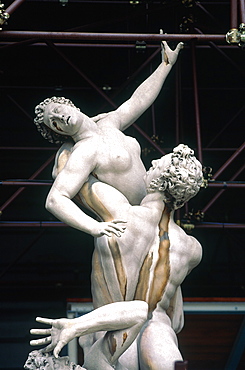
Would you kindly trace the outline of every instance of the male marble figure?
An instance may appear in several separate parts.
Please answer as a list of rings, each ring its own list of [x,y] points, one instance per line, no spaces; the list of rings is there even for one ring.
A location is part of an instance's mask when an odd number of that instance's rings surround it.
[[[176,333],[181,330],[183,324],[180,285],[186,276],[199,262],[201,258],[201,246],[195,238],[186,235],[182,229],[175,224],[173,217],[174,210],[180,207],[198,192],[202,182],[202,170],[201,165],[195,158],[191,149],[184,145],[179,145],[173,152],[153,162],[151,168],[144,177],[147,193],[139,206],[131,206],[125,196],[114,188],[97,180],[91,175],[79,193],[79,195],[86,203],[102,220],[107,222],[117,219],[127,219],[126,231],[120,237],[104,235],[98,238],[93,258],[92,288],[94,307],[102,307],[114,302],[140,300],[148,302],[148,316],[143,327],[137,328],[136,333],[140,328],[140,334],[127,351],[119,358],[117,351],[123,338],[122,332],[118,330],[113,332],[113,342],[116,350],[109,353],[105,348],[112,348],[112,338],[105,334],[97,343],[97,349],[100,355],[96,357],[93,347],[85,349],[85,362],[83,366],[89,370],[99,368],[103,370],[112,368],[133,370],[142,369],[148,369],[169,370],[174,368],[174,362],[182,358],[177,345]],[[56,355],[70,339],[60,341],[49,331],[42,334],[51,333],[52,338],[47,339],[53,343],[46,350],[50,350],[56,347]],[[123,329],[123,333],[131,334],[131,338],[136,335],[134,328]],[[31,342],[35,344],[45,344],[46,339]],[[42,322],[50,323],[55,329],[56,322],[43,320]],[[66,328],[58,327],[61,332]],[[98,358],[100,358],[100,364],[98,368]],[[40,331],[33,331],[35,335]]]

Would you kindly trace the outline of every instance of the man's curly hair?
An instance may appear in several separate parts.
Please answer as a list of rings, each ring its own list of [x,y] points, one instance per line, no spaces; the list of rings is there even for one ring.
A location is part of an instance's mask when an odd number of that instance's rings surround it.
[[[72,102],[72,101],[63,97],[52,97],[46,99],[35,107],[35,111],[36,117],[34,118],[34,122],[37,127],[37,129],[45,139],[47,139],[49,142],[57,144],[62,143],[71,139],[69,136],[61,135],[53,131],[48,127],[45,125],[44,120],[44,111],[48,104],[52,103],[56,103],[68,105],[80,111],[80,109],[75,106]]]
[[[154,192],[157,190],[164,193],[164,200],[167,206],[170,210],[174,210],[180,208],[189,200],[197,194],[203,182],[202,164],[194,157],[194,151],[184,144],[181,144],[174,148],[171,157],[171,163],[166,167],[158,178],[151,181],[148,188],[148,192]]]

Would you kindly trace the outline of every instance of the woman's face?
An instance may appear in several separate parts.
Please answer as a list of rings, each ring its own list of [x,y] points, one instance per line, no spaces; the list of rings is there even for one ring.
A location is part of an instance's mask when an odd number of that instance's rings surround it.
[[[44,114],[44,121],[45,125],[55,132],[59,134],[64,135],[71,136],[77,133],[79,127],[81,122],[81,112],[75,108],[68,105],[57,103],[52,102],[45,107]]]
[[[146,184],[146,186],[149,186],[150,182],[155,179],[156,179],[161,176],[161,174],[166,168],[168,166],[171,164],[171,159],[172,153],[171,153],[164,156],[157,160],[153,160],[152,162],[152,166],[146,173],[144,177],[144,180]]]

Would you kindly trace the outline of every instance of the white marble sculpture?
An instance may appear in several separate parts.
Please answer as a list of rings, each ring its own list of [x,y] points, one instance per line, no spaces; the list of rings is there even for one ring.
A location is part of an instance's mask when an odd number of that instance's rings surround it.
[[[166,78],[177,58],[179,50],[183,47],[180,43],[173,52],[164,41],[164,49],[167,56],[167,62],[163,61],[150,77],[141,84],[127,101],[114,111],[91,118],[85,115],[68,100],[64,98],[50,98],[39,104],[35,111],[37,115],[34,121],[42,135],[51,142],[64,141],[68,137],[72,140],[74,145],[68,162],[55,181],[48,196],[46,204],[47,209],[59,219],[71,226],[94,236],[108,235],[112,232],[118,233],[123,230],[118,222],[108,223],[98,222],[84,213],[72,200],[87,180],[88,176],[92,173],[100,180],[114,187],[124,194],[131,204],[139,204],[146,194],[145,184],[142,180],[146,170],[141,160],[141,151],[137,141],[122,132],[139,118],[154,101],[158,95]],[[62,154],[63,146],[58,154]]]
[[[127,303],[115,317],[121,324],[114,320],[114,315],[104,315],[104,321],[96,320],[97,315],[84,317],[75,321],[39,319],[39,321],[52,325],[52,329],[32,330],[33,334],[49,335],[47,338],[32,341],[32,345],[52,343],[43,351],[53,351],[57,357],[62,347],[75,336],[81,336],[80,343],[84,349],[85,359],[84,368],[88,370],[125,369],[131,370],[150,369],[168,370],[174,368],[174,362],[182,358],[177,345],[176,333],[180,331],[183,325],[182,299],[180,285],[186,276],[201,260],[201,246],[194,237],[187,236],[183,230],[175,224],[173,217],[174,210],[180,207],[198,192],[202,181],[202,170],[191,149],[184,145],[179,145],[173,152],[153,162],[150,170],[146,173],[140,158],[140,149],[136,140],[126,136],[120,131],[132,124],[152,103],[157,96],[166,77],[177,58],[181,44],[173,52],[164,42],[164,46],[167,62],[163,61],[157,69],[135,92],[130,99],[119,107],[116,111],[100,115],[90,119],[64,98],[55,98],[47,99],[36,108],[37,117],[34,121],[43,135],[52,142],[68,136],[74,141],[63,145],[57,154],[53,175],[56,179],[47,198],[47,208],[57,217],[71,226],[97,237],[93,259],[92,286],[93,302],[96,309],[114,313],[116,303]],[[75,197],[100,217],[100,222],[88,216],[71,200]],[[144,305],[144,319],[131,322],[133,305]],[[84,333],[84,321],[88,320],[89,329]]]
[[[85,315],[74,319],[68,319],[64,318],[55,320],[43,318],[37,318],[38,322],[52,325],[52,329],[32,329],[30,333],[40,335],[49,335],[45,338],[31,341],[31,345],[41,345],[50,343],[46,348],[38,353],[39,358],[43,352],[43,358],[53,350],[53,362],[57,361],[59,353],[64,346],[73,338],[83,336],[100,331],[108,330],[101,338],[91,345],[89,352],[86,356],[84,367],[73,368],[76,369],[110,369],[114,368],[109,363],[116,362],[119,357],[132,343],[136,338],[147,318],[148,312],[148,307],[147,302],[136,300],[127,302],[116,302],[100,307]]]
[[[85,321],[90,328],[85,334],[109,329],[111,332],[96,336],[101,338],[91,346],[95,338],[81,338],[80,343],[84,347],[85,357],[84,367],[89,370],[100,369],[112,369],[114,364],[117,369],[153,369],[166,370],[174,368],[174,362],[183,359],[178,349],[176,334],[183,328],[183,313],[180,286],[185,277],[200,261],[202,253],[201,247],[196,239],[186,234],[174,221],[173,216],[174,210],[180,207],[197,193],[202,183],[202,168],[190,148],[181,144],[170,153],[158,160],[153,161],[153,165],[144,177],[148,193],[143,199],[140,206],[131,206],[126,198],[117,190],[91,176],[79,193],[80,198],[103,220],[107,222],[117,219],[127,219],[125,232],[120,236],[102,236],[97,239],[93,258],[92,287],[94,307],[105,308],[109,322],[100,320],[97,313],[94,317],[98,319],[90,321],[89,313],[80,319],[70,320],[65,319],[59,320],[37,319],[41,322],[53,325],[53,330],[32,330],[33,334],[51,334],[51,337],[32,341],[32,345],[44,344],[52,341],[46,350],[50,351],[54,349],[55,356],[74,337],[84,335],[83,326],[79,329],[78,320]],[[125,300],[129,303],[144,301],[148,303],[148,314],[143,326],[138,318],[139,326],[131,324],[126,328],[122,313],[118,316],[122,327],[115,325],[111,314],[114,310],[112,302],[121,302]],[[140,335],[125,353],[125,351],[140,331]],[[111,319],[115,330],[109,327]],[[55,331],[60,331],[58,336]],[[114,347],[113,351],[107,350]]]
[[[53,356],[53,355],[49,353],[45,353],[41,350],[38,351],[36,350],[29,353],[28,358],[25,364],[24,365],[24,369],[27,370],[84,370],[84,368],[69,361],[69,357],[67,356],[59,357],[58,359]]]

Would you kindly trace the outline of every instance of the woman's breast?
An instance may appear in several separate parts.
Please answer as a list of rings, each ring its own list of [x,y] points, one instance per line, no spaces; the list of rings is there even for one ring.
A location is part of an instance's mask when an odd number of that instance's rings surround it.
[[[139,166],[139,161],[141,164],[140,153],[140,147],[137,141],[133,138],[120,134],[122,135],[115,135],[114,139],[104,143],[102,147],[102,152],[100,158],[100,164],[103,168],[103,170],[112,171],[116,170],[118,172],[125,172],[129,171],[136,166]]]

